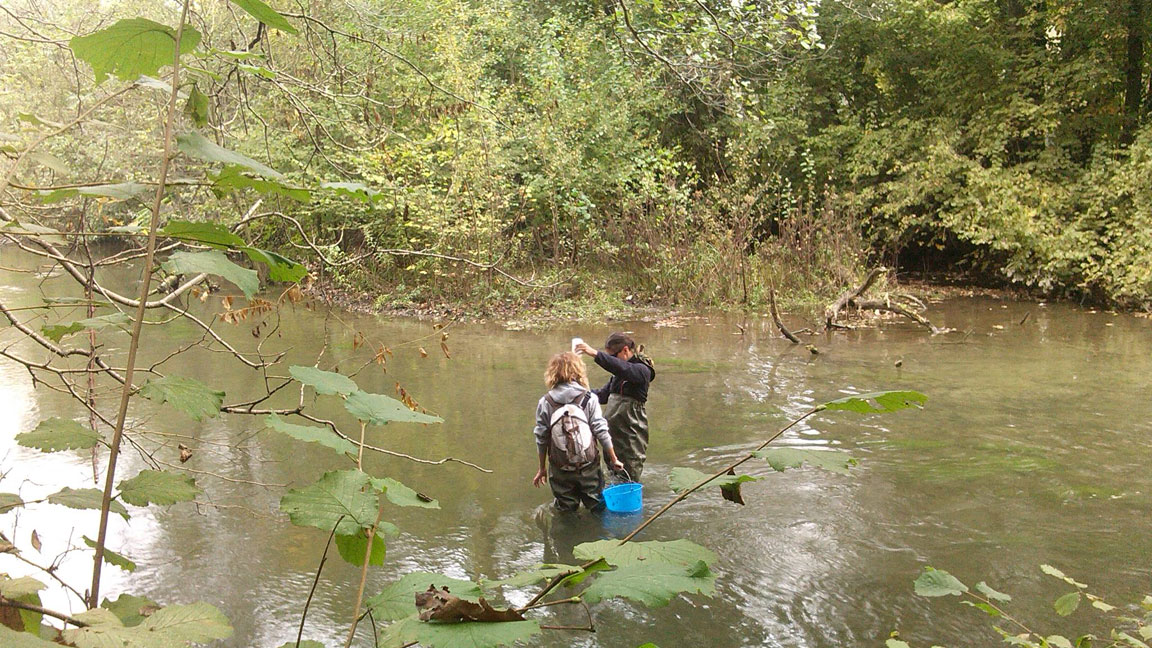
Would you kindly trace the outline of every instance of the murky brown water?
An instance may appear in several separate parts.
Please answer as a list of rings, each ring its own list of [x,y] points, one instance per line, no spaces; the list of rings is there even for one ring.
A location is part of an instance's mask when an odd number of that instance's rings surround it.
[[[662,646],[879,646],[894,628],[915,645],[984,646],[1000,642],[980,612],[949,601],[914,597],[911,582],[925,564],[948,570],[970,584],[982,580],[1014,596],[1013,609],[1051,633],[1102,628],[1053,620],[1050,602],[1065,589],[1038,569],[1041,563],[1055,564],[1120,604],[1152,591],[1152,539],[1147,518],[1152,499],[1152,407],[1148,400],[1152,342],[1149,320],[1060,304],[1012,303],[974,297],[933,305],[929,317],[960,332],[933,337],[904,323],[817,337],[818,357],[777,338],[768,319],[720,317],[682,320],[683,327],[594,322],[529,333],[484,325],[453,325],[446,359],[430,324],[288,308],[270,346],[289,349],[289,363],[311,364],[322,345],[345,372],[363,364],[372,353],[352,348],[356,331],[395,350],[386,374],[370,365],[356,378],[364,389],[391,394],[397,380],[425,407],[445,417],[441,426],[392,425],[369,433],[373,443],[426,458],[459,456],[494,470],[490,475],[456,464],[428,467],[397,459],[372,458],[366,470],[398,479],[441,500],[442,510],[394,509],[401,536],[389,540],[387,566],[370,572],[369,594],[409,570],[437,571],[460,577],[503,577],[585,540],[627,531],[632,520],[587,518],[544,535],[532,515],[549,493],[530,487],[536,459],[530,431],[546,358],[575,335],[597,341],[615,329],[631,329],[655,357],[659,373],[648,404],[653,436],[645,478],[647,512],[671,498],[666,478],[671,467],[719,468],[813,404],[855,392],[911,387],[930,395],[927,409],[886,415],[822,414],[790,432],[780,444],[844,448],[861,461],[850,477],[807,469],[778,473],[754,463],[750,471],[767,478],[743,487],[748,506],[738,507],[709,492],[691,498],[645,532],[647,539],[688,538],[719,552],[717,597],[692,597],[655,610],[620,601],[595,606],[597,634],[547,633],[533,645],[632,647],[650,641]],[[197,449],[187,468],[218,473],[232,481],[197,474],[211,506],[137,510],[128,524],[115,517],[111,545],[140,564],[134,575],[106,569],[105,593],[129,591],[169,603],[205,600],[220,606],[237,629],[227,646],[273,648],[293,638],[327,533],[291,526],[277,508],[284,488],[247,483],[303,485],[347,464],[333,453],[261,431],[259,420],[234,416],[195,422],[172,410],[145,402],[133,410],[135,424],[172,437],[157,457],[175,463],[177,441]],[[78,453],[46,455],[15,446],[11,438],[46,417],[77,415],[63,396],[31,386],[27,373],[0,363],[0,491],[20,491],[29,500],[65,485],[92,486],[91,461]],[[303,636],[342,646],[359,570],[336,559],[326,566]],[[97,514],[44,505],[0,520],[24,547],[33,528],[44,540],[42,563],[96,530]],[[193,353],[167,364],[168,372],[210,379],[234,401],[249,393],[254,374],[213,354]],[[0,297],[9,307],[30,306],[61,290],[59,281],[6,272],[0,275]],[[151,329],[147,355],[156,358],[194,337],[192,328]],[[91,554],[77,551],[64,560],[61,573],[85,588]],[[322,398],[319,408],[355,430],[336,401]],[[231,332],[238,345],[253,346],[250,324]],[[580,623],[576,610],[545,616],[553,623]],[[103,334],[110,350],[127,342],[123,334]],[[0,571],[23,572],[19,565],[0,555]],[[15,330],[0,328],[0,343],[16,339]],[[129,452],[124,475],[142,466]],[[27,263],[4,250],[4,265]],[[52,594],[48,603],[67,608],[65,596]],[[512,603],[523,603],[529,593],[511,593]],[[589,371],[597,383],[607,377],[594,366]]]

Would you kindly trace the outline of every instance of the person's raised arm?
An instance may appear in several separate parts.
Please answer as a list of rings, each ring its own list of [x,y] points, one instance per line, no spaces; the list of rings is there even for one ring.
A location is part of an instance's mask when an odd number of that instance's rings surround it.
[[[595,356],[595,363],[615,376],[630,382],[645,384],[651,381],[652,375],[648,366],[641,362],[631,362],[622,360],[603,351],[598,351]]]

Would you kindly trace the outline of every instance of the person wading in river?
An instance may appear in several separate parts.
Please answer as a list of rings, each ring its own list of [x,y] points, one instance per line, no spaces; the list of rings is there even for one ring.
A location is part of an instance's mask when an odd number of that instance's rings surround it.
[[[549,361],[545,375],[545,382],[549,390],[538,402],[534,432],[538,449],[539,467],[532,483],[537,487],[548,481],[554,496],[554,507],[561,511],[577,511],[582,501],[589,510],[597,511],[603,507],[601,495],[604,485],[604,477],[597,448],[597,440],[603,449],[608,466],[617,471],[623,468],[615,453],[599,401],[589,389],[584,364],[575,353],[565,352],[553,356]]]
[[[603,406],[613,444],[629,478],[634,481],[639,481],[644,465],[649,438],[649,431],[645,405],[647,400],[649,385],[656,375],[651,360],[636,350],[635,341],[628,335],[617,332],[609,336],[603,351],[598,351],[586,344],[577,345],[575,351],[594,357],[595,363],[613,375],[603,388],[593,390]]]

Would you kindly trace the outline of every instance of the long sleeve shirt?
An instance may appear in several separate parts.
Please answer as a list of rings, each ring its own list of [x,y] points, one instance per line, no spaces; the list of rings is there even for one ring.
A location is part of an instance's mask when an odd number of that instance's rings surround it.
[[[617,393],[634,398],[642,403],[647,401],[649,384],[655,377],[655,370],[647,364],[634,355],[627,361],[622,360],[603,351],[598,351],[595,357],[595,363],[613,375],[606,386],[593,390],[601,404],[606,403],[610,394]]]

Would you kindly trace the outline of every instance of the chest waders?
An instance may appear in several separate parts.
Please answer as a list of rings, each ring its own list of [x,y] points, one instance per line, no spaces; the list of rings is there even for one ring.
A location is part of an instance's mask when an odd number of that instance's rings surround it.
[[[639,481],[646,458],[646,451],[649,441],[649,430],[645,404],[634,398],[617,393],[612,393],[602,411],[609,425],[609,431],[618,459],[623,463],[629,477],[634,481]]]

